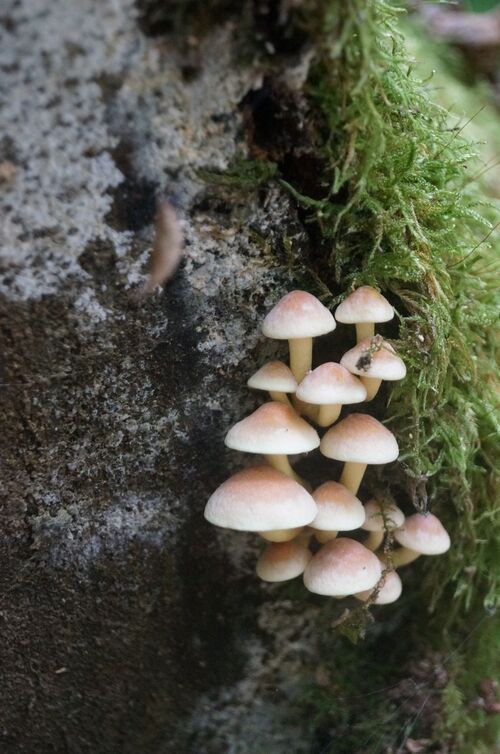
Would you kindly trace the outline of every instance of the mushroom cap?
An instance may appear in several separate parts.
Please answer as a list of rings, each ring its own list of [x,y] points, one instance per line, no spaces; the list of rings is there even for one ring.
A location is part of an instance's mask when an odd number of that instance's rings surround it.
[[[393,434],[374,418],[368,415],[355,413],[350,415],[329,429],[322,439],[320,448],[323,455],[338,460],[346,462],[354,462],[370,464],[385,464],[397,459],[399,452],[398,445]]]
[[[359,342],[356,346],[345,353],[342,357],[340,362],[350,373],[377,379],[392,381],[403,379],[406,375],[406,367],[404,363],[396,354],[392,346],[386,342],[382,342],[382,346],[371,354],[370,360],[367,368],[357,367],[359,360],[364,365],[363,356],[372,344],[372,338],[366,338]]]
[[[370,499],[364,506],[365,514],[365,520],[361,527],[363,530],[378,532],[385,530],[384,523],[384,517],[382,513],[382,509],[385,515],[387,528],[391,530],[399,528],[404,524],[405,518],[404,513],[396,505],[389,503],[382,506],[381,503],[374,499]]]
[[[209,522],[220,527],[246,531],[265,531],[300,527],[310,523],[316,514],[316,505],[312,497],[302,486],[286,475],[267,465],[259,465],[240,471],[221,484],[208,500],[204,514]]]
[[[450,538],[447,532],[437,517],[431,513],[422,514],[417,513],[406,518],[403,526],[395,531],[394,535],[396,540],[405,547],[425,555],[435,555],[444,553],[450,548]]]
[[[232,449],[246,452],[268,454],[292,454],[311,451],[319,446],[320,442],[317,432],[288,405],[278,402],[269,402],[262,405],[249,416],[240,421],[229,430],[225,439],[225,444]]]
[[[359,499],[342,484],[332,481],[328,481],[316,489],[312,494],[317,506],[317,514],[311,525],[314,529],[326,531],[344,531],[356,529],[362,525],[365,518],[365,511]]]
[[[280,361],[271,361],[262,366],[259,370],[252,375],[247,382],[248,387],[261,390],[276,391],[290,393],[294,393],[297,388],[297,383],[293,374],[287,365]]]
[[[318,336],[334,330],[337,324],[331,312],[315,297],[307,292],[296,290],[285,295],[265,317],[263,325],[263,334],[268,337],[276,339],[288,339],[312,337]]]
[[[348,324],[352,324],[366,322],[385,322],[391,320],[394,316],[394,309],[385,298],[376,290],[370,286],[361,286],[348,296],[344,300],[336,309],[335,314],[337,321]]]
[[[257,562],[256,569],[257,575],[263,580],[269,582],[280,582],[295,578],[303,573],[311,557],[311,553],[305,544],[294,540],[287,542],[269,544],[260,556]]]
[[[400,596],[402,592],[402,582],[398,574],[393,570],[386,572],[384,583],[380,589],[376,598],[373,604],[380,605],[389,604],[395,602]],[[373,592],[373,588],[359,592],[353,596],[362,601],[367,601],[372,593]]]
[[[322,405],[333,404],[348,404],[361,402],[366,399],[366,389],[360,380],[353,376],[345,367],[333,362],[328,362],[307,373],[295,392],[298,398],[309,403]]]
[[[346,538],[338,538],[325,544],[311,559],[304,573],[304,584],[309,591],[319,594],[334,596],[348,596],[372,588],[380,578],[382,570],[380,561],[374,554],[357,541]]]

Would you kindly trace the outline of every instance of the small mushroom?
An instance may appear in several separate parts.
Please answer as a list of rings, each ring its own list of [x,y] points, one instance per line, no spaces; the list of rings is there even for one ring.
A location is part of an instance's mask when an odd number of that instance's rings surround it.
[[[395,505],[391,503],[383,505],[375,499],[371,499],[364,505],[365,515],[365,520],[361,528],[369,532],[369,537],[362,543],[370,550],[375,551],[379,548],[383,541],[384,537],[386,531],[392,531],[402,526],[405,520],[404,513]]]
[[[358,593],[365,590],[373,588],[380,578],[382,571],[380,562],[376,556],[357,541],[346,538],[338,538],[325,544],[311,559],[304,572],[304,584],[308,590],[317,594],[341,597]]]
[[[366,400],[372,400],[377,393],[382,380],[395,381],[403,379],[406,375],[406,367],[404,363],[395,353],[393,347],[379,336],[372,338],[366,338],[359,342],[356,346],[345,353],[340,363],[353,374],[360,376],[367,393]]]
[[[327,362],[308,373],[298,387],[296,392],[297,398],[308,403],[320,406],[316,419],[317,424],[324,427],[328,426],[336,421],[344,404],[358,403],[366,399],[366,390],[359,379],[353,376],[345,367],[333,362]]]
[[[450,539],[449,535],[438,518],[433,513],[417,513],[406,518],[403,526],[394,532],[395,539],[403,546],[392,552],[392,560],[395,568],[411,563],[421,555],[437,555],[442,554],[450,548]]]
[[[297,290],[289,293],[282,298],[266,316],[263,325],[263,334],[271,338],[289,341],[290,357],[290,367],[297,382],[301,381],[307,372],[311,369],[312,357],[312,338],[333,331],[336,326],[335,319],[331,313],[319,300],[309,293]]]
[[[284,404],[291,405],[286,393],[295,393],[297,387],[297,383],[291,371],[287,365],[280,361],[273,361],[266,364],[250,377],[247,383],[248,387],[255,389],[269,391],[272,401],[286,403]]]
[[[396,460],[399,454],[398,444],[393,434],[374,418],[365,414],[350,414],[340,422],[329,429],[321,440],[320,451],[327,457],[346,462],[339,482],[355,494],[358,490],[364,473],[368,464],[384,464]]]
[[[338,322],[356,325],[357,342],[374,335],[374,323],[385,322],[394,318],[394,309],[380,293],[370,286],[361,286],[345,298],[335,311],[335,317]]]
[[[328,481],[316,489],[312,494],[317,506],[317,514],[310,526],[314,531],[315,537],[321,544],[336,538],[338,531],[350,531],[358,528],[363,524],[365,517],[365,511],[361,502],[345,486],[333,481]]]
[[[261,465],[248,468],[235,474],[218,487],[208,500],[204,514],[208,521],[217,526],[236,530],[258,532],[264,535],[270,532],[301,528],[312,521],[317,511],[316,505],[311,495],[299,484],[284,474],[267,465]]]
[[[233,426],[228,432],[225,439],[226,446],[232,449],[247,452],[264,454],[269,463],[275,468],[297,479],[286,455],[311,451],[319,446],[320,441],[316,431],[289,406],[278,402],[268,402],[259,407],[256,411]]]
[[[257,574],[262,580],[269,582],[282,582],[295,578],[303,573],[311,557],[311,553],[305,544],[295,540],[290,542],[278,543],[269,544],[257,560],[256,570]]]
[[[384,583],[380,588],[373,602],[376,605],[383,605],[395,602],[400,596],[402,592],[402,583],[400,577],[393,569],[384,573]],[[364,602],[370,599],[377,585],[374,588],[359,592],[353,595],[358,599]],[[382,568],[386,567],[384,562],[381,561]]]

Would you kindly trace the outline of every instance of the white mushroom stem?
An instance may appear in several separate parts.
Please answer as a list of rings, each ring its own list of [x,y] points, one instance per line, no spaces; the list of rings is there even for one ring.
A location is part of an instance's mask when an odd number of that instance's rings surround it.
[[[293,469],[286,454],[265,454],[266,459],[271,466],[277,470],[282,472],[296,481],[309,491],[309,486]]]
[[[383,541],[385,532],[384,529],[380,531],[371,531],[366,540],[362,543],[366,548],[374,552],[380,547]]]
[[[286,393],[285,392],[273,391],[269,391],[269,395],[270,395],[272,401],[279,402],[292,406],[288,397]]]
[[[296,537],[302,530],[303,527],[297,527],[299,528],[276,530],[263,531],[259,532],[260,536],[266,540],[272,542],[285,542],[290,541]]]
[[[394,569],[408,564],[420,557],[421,553],[418,552],[405,547],[400,547],[391,552],[391,556],[392,562]]]
[[[358,343],[364,339],[373,337],[375,332],[375,328],[374,323],[370,322],[360,322],[355,325],[356,329],[357,341]]]
[[[369,401],[373,399],[377,393],[381,384],[382,380],[377,378],[365,377],[362,376],[360,379],[366,389],[367,394],[365,400]]]
[[[356,496],[367,466],[367,463],[346,462],[344,466],[340,480],[340,484],[344,485],[349,490]]]
[[[342,406],[341,404],[329,404],[325,405],[321,405],[317,416],[316,421],[318,425],[324,427],[329,426],[335,422],[338,418],[340,414]]]
[[[312,364],[312,338],[309,337],[305,338],[297,338],[289,340],[290,359],[290,368],[297,382],[300,383],[310,369]]]
[[[314,535],[317,541],[321,544],[325,544],[325,543],[334,539],[337,537],[338,533],[337,531],[333,531],[321,530],[314,529]]]

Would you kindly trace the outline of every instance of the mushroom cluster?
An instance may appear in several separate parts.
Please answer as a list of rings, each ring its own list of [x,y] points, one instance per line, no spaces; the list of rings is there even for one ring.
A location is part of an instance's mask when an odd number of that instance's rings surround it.
[[[259,558],[255,570],[262,581],[281,582],[303,575],[305,587],[311,592],[340,598],[351,595],[366,603],[387,604],[396,601],[402,592],[402,581],[394,569],[424,555],[443,554],[450,546],[450,538],[436,515],[419,512],[408,517],[394,504],[372,498],[364,504],[356,497],[367,465],[393,463],[399,456],[398,444],[393,434],[380,422],[366,413],[350,413],[336,424],[344,405],[366,402],[375,397],[382,380],[403,380],[407,369],[391,345],[375,332],[375,324],[389,321],[395,315],[392,306],[378,291],[366,285],[352,292],[337,308],[334,316],[315,296],[303,291],[293,291],[284,296],[265,317],[262,331],[267,337],[289,341],[290,366],[275,360],[264,365],[247,381],[250,388],[269,392],[270,400],[230,428],[224,441],[229,448],[264,456],[267,462],[236,473],[213,493],[205,508],[205,518],[216,526],[259,534],[268,544]],[[342,356],[340,363],[328,362],[312,369],[313,338],[334,331],[337,321],[356,325],[357,345]],[[318,448],[324,456],[345,463],[339,481],[328,480],[314,490],[294,471],[288,456],[307,453]],[[337,534],[360,529],[368,533],[362,541]],[[388,533],[400,545],[387,556],[384,541]],[[328,428],[321,439],[311,422],[321,428]]]

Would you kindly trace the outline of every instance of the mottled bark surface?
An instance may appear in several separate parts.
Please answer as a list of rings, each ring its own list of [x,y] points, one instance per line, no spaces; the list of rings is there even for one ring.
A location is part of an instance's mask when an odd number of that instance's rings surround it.
[[[315,608],[284,600],[278,590],[258,584],[252,575],[256,543],[246,535],[219,534],[202,520],[206,497],[243,459],[225,449],[222,440],[229,424],[259,402],[245,388],[246,379],[263,359],[281,351],[260,336],[261,315],[288,285],[287,273],[269,252],[296,220],[284,194],[220,197],[196,176],[199,167],[224,168],[246,138],[240,102],[261,84],[261,71],[252,54],[242,54],[243,13],[231,18],[220,3],[194,41],[178,30],[162,4],[146,3],[139,8],[129,0],[20,0],[3,6],[0,21],[0,55],[2,116],[0,206],[4,218],[1,237],[2,459],[2,520],[0,540],[2,603],[0,746],[1,752],[142,752],[309,752],[309,734],[296,702],[299,668],[312,649]],[[173,282],[141,304],[134,303],[133,292],[143,279],[152,242],[154,201],[164,191],[177,202],[186,238],[185,259]]]

